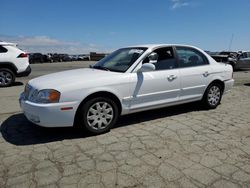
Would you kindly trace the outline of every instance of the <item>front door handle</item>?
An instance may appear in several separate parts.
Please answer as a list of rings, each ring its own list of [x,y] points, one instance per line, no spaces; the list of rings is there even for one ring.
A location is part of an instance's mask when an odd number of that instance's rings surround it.
[[[177,76],[175,75],[170,75],[167,77],[169,81],[171,81],[177,78]]]

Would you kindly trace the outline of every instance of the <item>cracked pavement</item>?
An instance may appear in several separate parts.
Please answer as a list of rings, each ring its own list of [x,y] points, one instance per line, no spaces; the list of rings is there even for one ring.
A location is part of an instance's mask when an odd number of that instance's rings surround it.
[[[224,96],[221,103],[216,110],[203,110],[198,103],[194,103],[139,113],[122,117],[114,128],[108,133],[96,136],[85,133],[79,129],[69,128],[42,128],[28,122],[18,108],[6,113],[0,113],[0,187],[108,187],[186,187],[223,187],[227,188],[234,187],[250,187],[250,72],[236,72],[236,77],[243,74],[248,78],[249,82],[236,80],[236,85],[231,92]],[[24,86],[14,86],[18,92],[8,98],[6,90],[14,90],[8,87],[4,92],[0,91],[0,96],[4,93],[7,101],[17,97]]]

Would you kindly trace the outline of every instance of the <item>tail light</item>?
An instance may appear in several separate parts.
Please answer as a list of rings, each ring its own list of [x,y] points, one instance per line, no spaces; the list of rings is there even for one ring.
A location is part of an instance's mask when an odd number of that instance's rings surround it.
[[[23,58],[28,57],[28,54],[26,53],[22,53],[18,56],[16,57],[19,58]]]

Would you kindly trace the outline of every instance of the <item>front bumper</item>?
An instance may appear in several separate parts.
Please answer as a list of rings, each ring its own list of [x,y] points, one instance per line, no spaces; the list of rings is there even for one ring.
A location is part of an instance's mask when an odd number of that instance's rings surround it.
[[[28,101],[24,99],[24,94],[21,94],[19,100],[20,106],[24,113],[24,114],[28,120],[40,126],[45,127],[68,127],[73,126],[75,114],[79,104],[78,102],[69,102],[57,103],[43,104],[39,104]],[[68,107],[72,107],[72,109],[68,110],[62,110],[62,108],[70,108]]]
[[[30,64],[26,69],[25,71],[19,73],[18,72],[16,76],[19,77],[24,77],[28,76],[31,72],[31,69]]]
[[[226,93],[231,90],[234,84],[234,79],[232,79],[224,81],[225,86],[224,91],[224,93]]]

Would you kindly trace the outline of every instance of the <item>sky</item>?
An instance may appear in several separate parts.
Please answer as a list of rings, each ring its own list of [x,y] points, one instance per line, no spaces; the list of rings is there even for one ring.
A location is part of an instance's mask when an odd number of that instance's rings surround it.
[[[145,0],[21,0],[0,0],[0,8],[1,12],[0,21],[0,40],[17,43],[23,49],[29,52],[39,52],[46,53],[51,52],[75,54],[87,53],[91,51],[98,52],[110,52],[119,48],[132,45],[157,43],[184,44],[188,44],[196,46],[208,51],[233,50],[250,50],[250,0]]]

